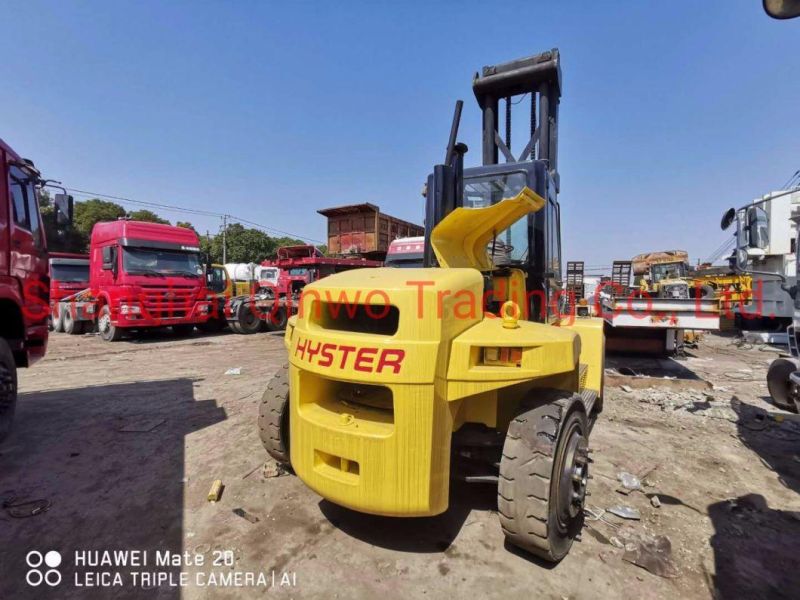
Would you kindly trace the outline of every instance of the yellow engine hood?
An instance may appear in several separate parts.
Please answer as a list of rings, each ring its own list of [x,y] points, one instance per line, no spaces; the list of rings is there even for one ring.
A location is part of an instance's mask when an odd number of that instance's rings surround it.
[[[495,235],[499,234],[525,215],[539,210],[545,205],[545,200],[526,186],[519,194],[512,198],[506,198],[491,206],[482,208],[457,208],[444,218],[431,232],[431,245],[442,268],[473,268],[483,271],[491,270],[492,264],[486,248]]]

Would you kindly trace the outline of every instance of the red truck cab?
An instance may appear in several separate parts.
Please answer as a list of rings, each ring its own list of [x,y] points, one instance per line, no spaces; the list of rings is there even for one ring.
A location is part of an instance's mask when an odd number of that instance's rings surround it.
[[[107,341],[120,340],[123,330],[170,326],[178,332],[189,333],[195,325],[207,322],[211,303],[206,283],[197,234],[190,229],[155,223],[120,220],[113,222],[98,223],[93,228],[90,245],[90,292],[93,299],[100,336]]]
[[[45,354],[48,336],[47,321],[49,314],[49,290],[48,259],[43,225],[39,211],[37,187],[41,183],[40,175],[31,162],[20,158],[7,144],[0,140],[0,168],[2,172],[0,179],[0,440],[4,439],[10,431],[17,398],[17,368],[30,366]]]
[[[89,288],[89,255],[51,252],[49,261],[50,283],[50,294],[51,326],[54,331],[59,332],[63,330],[63,320],[58,308],[60,301],[81,291]]]

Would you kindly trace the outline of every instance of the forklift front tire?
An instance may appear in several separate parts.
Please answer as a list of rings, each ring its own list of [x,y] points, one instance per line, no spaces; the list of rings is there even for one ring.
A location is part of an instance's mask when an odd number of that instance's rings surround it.
[[[258,423],[261,441],[268,454],[279,463],[290,466],[289,410],[289,397],[288,364],[285,364],[271,380],[263,396],[259,409]]]
[[[498,514],[502,529],[508,542],[549,562],[558,562],[566,555],[583,524],[583,508],[588,476],[588,424],[586,415],[580,407],[580,397],[570,392],[547,389],[533,391],[531,396],[521,404],[520,410],[509,426],[503,448],[498,486]]]

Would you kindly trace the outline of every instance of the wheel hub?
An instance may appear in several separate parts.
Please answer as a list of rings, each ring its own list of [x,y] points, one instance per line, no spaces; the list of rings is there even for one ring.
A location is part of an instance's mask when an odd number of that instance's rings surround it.
[[[559,479],[558,502],[557,509],[560,523],[565,524],[582,513],[587,492],[587,487],[589,475],[588,441],[577,424],[566,433],[565,444]]]
[[[101,333],[105,333],[109,331],[110,325],[110,317],[106,315],[100,317],[98,324],[98,327]]]

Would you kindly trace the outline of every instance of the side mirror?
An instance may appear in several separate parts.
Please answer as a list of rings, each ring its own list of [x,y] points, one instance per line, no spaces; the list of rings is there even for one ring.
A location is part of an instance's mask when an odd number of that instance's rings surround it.
[[[60,226],[67,226],[73,223],[74,215],[74,200],[72,196],[64,193],[59,193],[54,195],[54,204],[56,215],[56,223]]]
[[[102,270],[112,270],[116,275],[116,248],[111,246],[107,246],[102,248]]]
[[[763,7],[766,13],[771,17],[775,19],[790,19],[800,16],[800,0],[763,0]]]
[[[736,210],[733,208],[729,208],[724,214],[721,221],[721,228],[723,231],[728,229],[733,222],[736,216]]]

